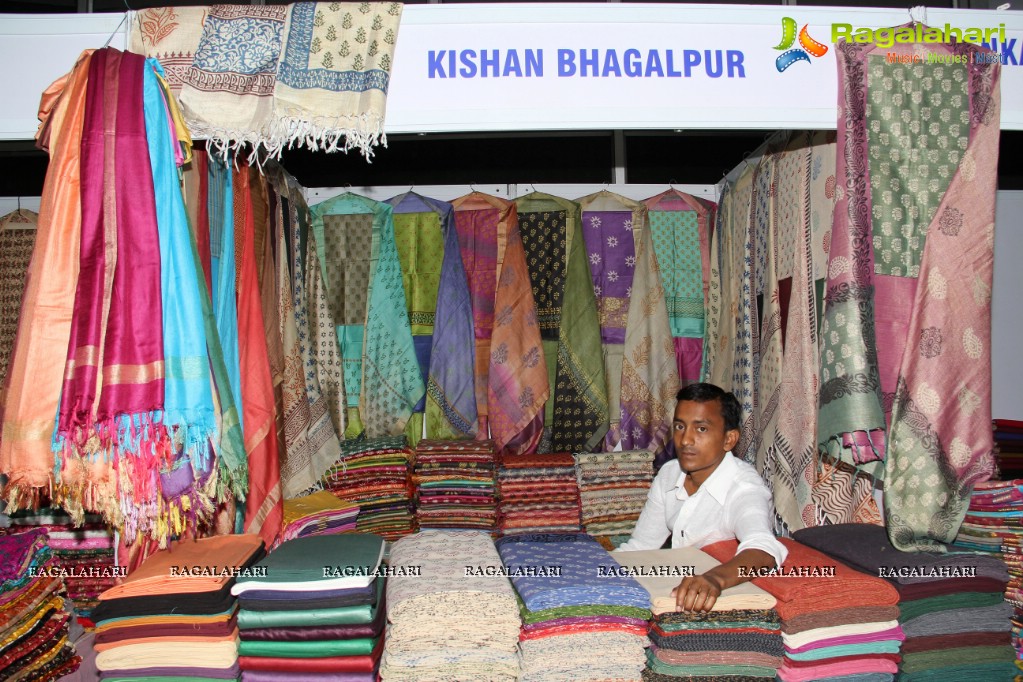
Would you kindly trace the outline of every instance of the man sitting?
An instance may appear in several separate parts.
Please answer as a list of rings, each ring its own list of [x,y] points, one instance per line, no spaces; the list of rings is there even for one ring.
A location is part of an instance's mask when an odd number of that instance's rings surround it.
[[[679,610],[710,610],[723,590],[750,580],[750,575],[740,576],[740,567],[751,569],[780,567],[787,555],[787,550],[774,535],[772,528],[772,497],[762,478],[753,466],[734,457],[731,452],[739,439],[740,406],[735,396],[715,385],[702,383],[688,386],[679,391],[672,427],[672,437],[677,459],[664,465],[652,483],[645,506],[629,541],[619,547],[619,551],[660,549],[670,534],[672,547],[703,546],[722,540],[736,538],[739,544],[735,558],[700,575],[685,578],[673,592]]]

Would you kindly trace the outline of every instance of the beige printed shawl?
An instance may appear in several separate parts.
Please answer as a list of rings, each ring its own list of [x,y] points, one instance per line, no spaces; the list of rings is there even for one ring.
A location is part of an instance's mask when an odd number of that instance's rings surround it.
[[[164,70],[168,84],[175,96],[179,95],[186,72],[192,65],[209,7],[164,7],[146,9],[132,14],[128,48],[131,52],[158,59]]]

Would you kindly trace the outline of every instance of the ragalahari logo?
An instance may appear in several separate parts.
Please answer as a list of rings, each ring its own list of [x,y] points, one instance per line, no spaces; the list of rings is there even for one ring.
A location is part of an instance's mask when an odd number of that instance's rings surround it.
[[[791,49],[796,40],[797,35],[796,31],[797,25],[796,21],[790,17],[783,17],[782,22],[783,35],[781,42],[773,49],[785,51],[776,58],[776,67],[779,72],[783,72],[798,61],[811,61],[811,56],[818,58],[827,53],[828,47],[812,38],[808,32],[808,25],[804,25],[798,34],[800,48]]]

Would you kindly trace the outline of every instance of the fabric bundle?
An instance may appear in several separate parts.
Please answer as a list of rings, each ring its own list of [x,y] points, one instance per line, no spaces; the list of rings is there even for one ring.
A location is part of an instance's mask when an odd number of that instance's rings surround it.
[[[523,680],[640,680],[644,665],[651,597],[596,540],[584,534],[554,533],[523,533],[502,537],[495,543],[518,596],[523,623],[520,640]]]
[[[1014,673],[1013,661],[1015,653],[1009,644],[1011,607],[1002,600],[1009,577],[1003,562],[995,557],[964,554],[900,552],[892,545],[883,528],[870,524],[841,524],[796,532],[796,539],[856,568],[884,578],[898,591],[900,599],[899,625],[905,634],[900,679],[913,680],[960,679],[1009,679]]]
[[[64,583],[60,576],[60,565],[47,543],[47,534],[44,528],[35,528],[22,533],[0,536],[0,677],[6,680],[52,681],[73,673],[79,668],[81,660],[68,638],[71,605],[64,597]]]
[[[413,480],[416,486],[416,516],[419,528],[454,528],[477,529],[491,532],[495,529],[497,518],[496,491],[496,455],[493,441],[457,441],[421,440],[416,448]]]
[[[451,204],[409,192],[392,198],[388,202],[393,208],[394,234],[417,361],[427,390],[405,429],[411,446],[415,446],[423,434],[430,439],[472,436],[476,431],[477,416],[473,374],[475,349],[471,303]]]
[[[257,534],[219,536],[174,542],[169,549],[154,553],[123,582],[100,595],[100,604],[94,609],[96,664],[103,680],[146,680],[157,678],[203,680],[237,679],[239,675],[237,601],[231,592],[236,577],[257,562],[265,553],[263,542]]]
[[[527,267],[537,311],[537,318],[552,394],[545,407],[544,432],[538,447],[540,452],[559,451],[593,451],[602,441],[609,427],[607,386],[601,348],[600,324],[587,261],[587,248],[582,236],[579,204],[543,193],[535,192],[515,199],[521,235],[527,259]],[[497,346],[490,351],[497,360],[505,356],[508,350]]]
[[[514,590],[504,574],[501,560],[488,533],[476,531],[450,531],[428,530],[396,542],[390,551],[390,570],[392,574],[387,584],[387,640],[380,672],[381,680],[483,680],[511,682],[520,678],[520,667],[516,649],[520,626],[519,614]]]
[[[503,533],[559,531],[581,531],[580,518],[581,500],[574,465],[574,457],[569,453],[556,453],[512,456],[505,453],[498,471],[498,530]]]
[[[1009,578],[1005,593],[1005,600],[1014,607],[1011,625],[1013,646],[1016,650],[1017,664],[1023,668],[1023,567],[1023,480],[988,481],[978,484],[973,490],[966,516],[952,547],[958,550],[985,553],[1001,559],[1007,567]]]
[[[46,529],[48,539],[48,545],[60,567],[68,598],[73,604],[74,611],[80,625],[90,630],[94,625],[90,613],[98,602],[98,595],[114,585],[121,570],[114,567],[114,535],[98,515],[86,515],[82,526],[76,527],[68,515],[58,510],[43,509],[37,512],[17,512],[11,519],[10,533],[26,533],[38,528]]]
[[[312,494],[284,501],[283,528],[281,535],[281,542],[314,535],[332,535],[356,531],[359,505],[344,501],[327,491],[317,491]]]
[[[390,540],[415,531],[411,469],[413,453],[407,446],[404,436],[349,440],[343,444],[340,458],[324,475],[322,483],[326,490],[341,500],[359,505],[359,512],[356,526],[359,533],[376,533]]]
[[[370,682],[375,679],[383,645],[385,579],[380,575],[385,543],[381,537],[369,534],[348,534],[298,538],[286,541],[234,584],[232,594],[238,597],[239,663],[243,680],[289,679],[289,675],[304,674],[303,679],[347,679]]]
[[[725,590],[718,598],[711,613],[677,612],[675,599],[671,592],[685,576],[702,574],[721,563],[694,546],[665,550],[615,552],[613,556],[649,592],[653,616],[648,635],[652,643],[647,652],[647,666],[643,674],[645,680],[697,676],[711,678],[738,676],[773,679],[782,662],[783,649],[780,619],[774,609],[776,598],[748,582]]]
[[[899,626],[898,592],[885,580],[856,570],[821,552],[788,538],[781,538],[789,553],[783,566],[773,575],[755,578],[752,583],[777,598],[776,611],[781,619],[784,659],[777,676],[783,681],[804,682],[834,678],[855,674],[879,674],[891,681],[898,669],[900,645],[905,636]],[[724,541],[703,547],[706,553],[723,562],[735,557],[736,541]]]
[[[574,454],[576,473],[581,503],[581,521],[585,532],[594,536],[630,535],[643,509],[654,474],[653,467],[654,453],[648,450],[602,452]]]

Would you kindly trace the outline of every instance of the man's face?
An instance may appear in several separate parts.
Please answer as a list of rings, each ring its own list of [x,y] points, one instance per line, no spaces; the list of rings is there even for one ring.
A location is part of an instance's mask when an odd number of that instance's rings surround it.
[[[679,401],[676,407],[672,430],[674,446],[682,471],[689,474],[702,471],[709,475],[736,444],[739,434],[737,430],[726,431],[719,401],[714,400],[705,402]]]

